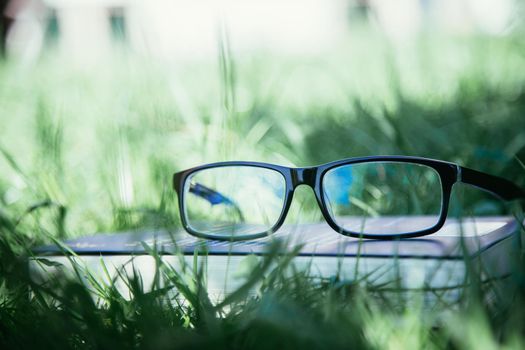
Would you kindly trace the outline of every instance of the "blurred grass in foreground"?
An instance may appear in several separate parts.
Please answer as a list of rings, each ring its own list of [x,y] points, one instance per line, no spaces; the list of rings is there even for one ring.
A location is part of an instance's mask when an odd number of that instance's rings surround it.
[[[254,299],[238,298],[229,305],[230,310],[216,310],[203,293],[196,276],[193,287],[167,271],[168,285],[177,289],[193,302],[185,306],[174,306],[164,289],[144,294],[138,278],[129,280],[135,295],[129,302],[110,287],[104,287],[106,305],[98,308],[79,281],[61,280],[62,297],[29,281],[25,267],[26,248],[53,237],[61,239],[99,231],[178,224],[175,196],[171,188],[171,173],[204,162],[232,159],[260,160],[302,166],[348,157],[381,154],[417,155],[447,160],[505,177],[525,186],[525,173],[518,160],[525,161],[525,45],[519,37],[487,38],[456,38],[426,37],[404,48],[390,47],[379,35],[355,36],[339,51],[320,57],[301,58],[264,55],[236,58],[226,49],[218,62],[159,64],[123,54],[95,67],[72,66],[52,55],[30,68],[7,62],[0,65],[0,120],[3,128],[0,140],[0,244],[0,341],[11,347],[34,345],[37,338],[41,347],[139,347],[150,348],[171,347],[259,348],[286,347],[319,348],[349,347],[364,348],[499,348],[523,348],[525,339],[523,263],[513,284],[519,291],[515,299],[498,298],[490,308],[482,302],[464,304],[436,328],[436,315],[411,307],[384,302],[357,284],[315,284],[307,276],[277,277]],[[477,214],[498,214],[504,210],[500,204],[465,189],[466,211]],[[308,198],[296,211],[295,220],[315,217],[315,203]]]
[[[12,238],[21,236],[7,218],[2,218],[0,239],[2,279],[0,314],[0,343],[6,348],[104,348],[183,349],[192,348],[235,349],[345,349],[349,348],[366,349],[442,348],[461,349],[522,349],[525,344],[525,317],[521,310],[525,304],[524,265],[522,260],[515,267],[516,273],[503,280],[505,288],[500,289],[492,282],[480,283],[478,276],[470,275],[459,302],[453,305],[438,301],[435,308],[424,307],[423,295],[414,290],[409,298],[401,291],[368,284],[365,276],[359,280],[319,279],[306,272],[294,272],[293,253],[279,256],[280,245],[270,246],[266,257],[252,264],[244,284],[221,302],[214,302],[208,294],[202,265],[174,269],[163,262],[157,252],[150,249],[149,254],[156,262],[153,283],[147,285],[140,274],[120,274],[130,292],[121,292],[116,281],[108,276],[104,279],[93,275],[80,264],[75,264],[74,274],[61,273],[60,265],[48,260],[41,260],[43,264],[59,268],[44,284],[33,282],[27,270],[27,255]],[[248,288],[259,285],[256,296],[248,295]]]

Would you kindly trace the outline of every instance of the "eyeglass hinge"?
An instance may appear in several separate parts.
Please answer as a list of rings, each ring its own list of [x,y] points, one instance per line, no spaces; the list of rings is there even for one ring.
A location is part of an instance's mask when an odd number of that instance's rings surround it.
[[[457,175],[456,180],[458,182],[462,182],[462,170],[461,166],[457,165],[456,166],[457,170],[456,173],[456,177]]]

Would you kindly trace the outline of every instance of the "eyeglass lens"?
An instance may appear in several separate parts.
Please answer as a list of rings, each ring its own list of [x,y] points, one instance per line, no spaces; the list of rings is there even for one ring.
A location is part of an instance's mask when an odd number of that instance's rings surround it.
[[[189,227],[198,233],[223,237],[230,237],[255,235],[269,231],[277,223],[285,204],[286,182],[282,174],[271,169],[249,166],[227,166],[200,170],[190,175],[185,183],[183,196],[184,200],[184,213]]]
[[[424,165],[402,162],[367,162],[340,166],[327,171],[322,180],[324,203],[333,221],[343,230],[357,233],[373,235],[398,234],[415,232],[431,228],[437,224],[440,218],[442,198],[442,188],[439,174],[432,168]]]

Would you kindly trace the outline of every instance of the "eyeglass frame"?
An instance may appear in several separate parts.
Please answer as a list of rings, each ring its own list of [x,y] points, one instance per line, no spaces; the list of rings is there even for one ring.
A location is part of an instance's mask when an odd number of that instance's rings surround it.
[[[246,161],[231,161],[211,163],[195,167],[178,172],[173,175],[173,185],[178,197],[179,212],[183,228],[190,234],[200,238],[225,241],[238,241],[262,238],[275,233],[284,223],[293,199],[293,194],[296,188],[301,185],[309,186],[314,192],[319,207],[324,218],[331,228],[342,235],[357,238],[390,240],[425,236],[436,232],[443,227],[447,217],[453,184],[462,183],[473,186],[490,193],[505,201],[525,198],[525,191],[513,183],[503,178],[461,166],[455,163],[421,157],[405,156],[366,156],[339,160],[316,166],[306,167],[289,167],[267,163]],[[374,234],[360,233],[346,230],[337,224],[330,214],[325,201],[325,195],[322,190],[322,183],[324,175],[330,170],[342,166],[372,162],[384,162],[407,163],[427,166],[436,171],[440,178],[442,193],[440,215],[436,224],[427,229],[404,233],[388,234]],[[284,177],[286,187],[283,207],[277,222],[268,230],[261,233],[226,237],[212,234],[206,234],[193,230],[187,221],[185,213],[184,192],[184,184],[190,175],[201,170],[232,166],[240,166],[264,168],[276,171]]]

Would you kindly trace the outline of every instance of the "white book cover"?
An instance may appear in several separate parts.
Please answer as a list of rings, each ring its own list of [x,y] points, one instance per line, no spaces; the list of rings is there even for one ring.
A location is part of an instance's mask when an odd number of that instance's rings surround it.
[[[155,272],[155,258],[148,254],[148,249],[155,249],[167,265],[181,271],[196,266],[204,269],[207,288],[210,295],[219,299],[243,285],[252,266],[265,257],[272,242],[285,242],[281,245],[282,255],[297,248],[292,263],[295,271],[303,271],[320,280],[335,279],[342,281],[364,281],[385,291],[392,290],[423,291],[429,299],[439,298],[451,301],[458,298],[462,289],[468,282],[467,266],[474,268],[482,281],[502,280],[512,272],[512,259],[519,250],[519,222],[510,217],[484,217],[461,220],[448,219],[443,228],[435,233],[424,237],[399,240],[371,240],[346,237],[335,232],[325,223],[304,224],[284,226],[276,234],[250,241],[234,242],[205,240],[196,238],[184,232],[154,229],[87,236],[65,242],[66,249],[53,245],[43,246],[35,249],[35,257],[30,263],[30,270],[36,281],[44,281],[60,264],[66,269],[70,269],[73,262],[87,269],[94,275],[109,282],[110,277],[140,273],[145,288],[152,283]],[[120,280],[120,288],[125,292],[125,283]]]

